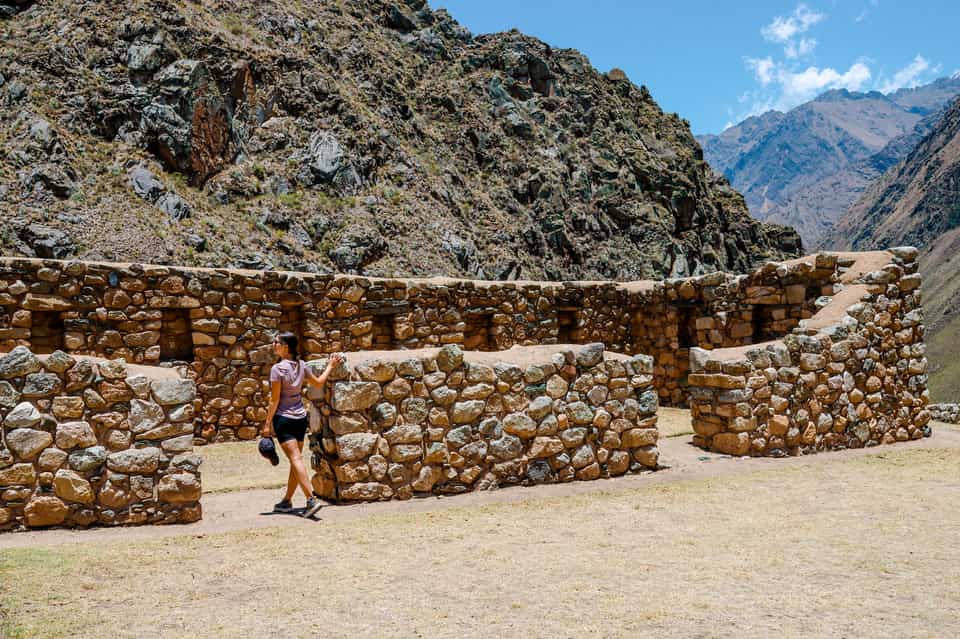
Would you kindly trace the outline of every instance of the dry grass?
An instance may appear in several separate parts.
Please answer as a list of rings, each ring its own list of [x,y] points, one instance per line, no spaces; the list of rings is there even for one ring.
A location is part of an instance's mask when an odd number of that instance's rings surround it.
[[[661,437],[674,437],[693,434],[691,415],[690,411],[686,409],[660,407],[657,413],[658,419],[657,428],[659,429]]]
[[[137,544],[85,545],[0,553],[0,598],[7,612],[10,637],[142,637],[190,637],[523,636],[596,637],[642,636],[717,637],[951,637],[960,635],[960,460],[956,451],[919,449],[884,452],[876,456],[827,464],[810,464],[709,480],[684,481],[611,494],[598,494],[321,522],[315,526],[166,539]]]
[[[202,480],[204,494],[263,488],[275,488],[285,486],[287,481],[289,465],[282,451],[278,451],[282,462],[276,468],[258,454],[256,441],[246,441],[208,445],[193,449],[203,458],[202,471]],[[310,454],[305,445],[304,453]]]

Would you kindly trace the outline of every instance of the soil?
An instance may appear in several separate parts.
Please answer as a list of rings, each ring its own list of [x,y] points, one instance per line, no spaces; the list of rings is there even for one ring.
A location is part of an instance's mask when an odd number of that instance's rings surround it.
[[[708,452],[692,445],[687,437],[670,437],[659,440],[662,470],[590,482],[577,482],[476,492],[450,497],[438,496],[411,500],[325,506],[314,521],[304,520],[297,515],[278,515],[271,512],[272,506],[282,496],[278,489],[285,485],[287,466],[271,467],[253,452],[253,443],[245,442],[240,445],[251,450],[240,453],[257,471],[243,473],[267,488],[205,494],[203,498],[203,520],[190,525],[31,531],[0,535],[0,551],[12,548],[33,548],[75,543],[94,544],[132,541],[273,527],[308,527],[319,521],[345,521],[372,516],[399,513],[421,513],[459,507],[466,508],[496,504],[510,504],[537,498],[556,498],[631,490],[689,480],[698,481],[763,470],[838,463],[867,456],[885,455],[893,450],[932,449],[960,449],[960,429],[954,426],[934,423],[934,434],[929,438],[887,446],[840,451],[784,459],[762,458],[740,458]],[[222,492],[223,482],[213,478]],[[239,461],[239,454],[235,451],[230,455]],[[299,492],[296,498],[302,501],[303,497]]]
[[[204,496],[205,520],[190,526],[36,532],[0,536],[0,635],[10,638],[189,637],[491,637],[555,636],[560,637],[948,637],[960,635],[960,508],[960,428],[936,424],[933,437],[915,442],[787,459],[737,459],[702,453],[681,436],[661,441],[664,471],[612,480],[510,489],[461,496],[324,508],[318,521],[263,514],[277,498],[277,490],[250,490]]]

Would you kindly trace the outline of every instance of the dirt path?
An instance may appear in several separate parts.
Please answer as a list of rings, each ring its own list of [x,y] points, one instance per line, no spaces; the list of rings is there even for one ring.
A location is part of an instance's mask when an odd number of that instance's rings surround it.
[[[960,449],[960,427],[935,423],[933,435],[929,438],[887,446],[840,451],[785,459],[753,458],[735,458],[706,452],[691,445],[685,436],[660,440],[661,463],[668,467],[656,472],[595,481],[520,487],[469,493],[453,497],[433,497],[402,501],[379,502],[325,507],[318,516],[319,521],[308,521],[294,515],[276,515],[268,511],[280,496],[278,490],[249,490],[203,496],[204,519],[194,524],[173,526],[149,526],[79,530],[44,530],[0,535],[0,550],[18,548],[34,548],[72,544],[97,544],[115,542],[132,542],[182,536],[199,536],[244,530],[281,527],[307,527],[389,513],[414,513],[444,510],[449,508],[504,503],[604,492],[617,492],[681,481],[717,478],[761,470],[785,468],[802,464],[830,464],[867,456],[881,456],[891,452],[912,449]]]

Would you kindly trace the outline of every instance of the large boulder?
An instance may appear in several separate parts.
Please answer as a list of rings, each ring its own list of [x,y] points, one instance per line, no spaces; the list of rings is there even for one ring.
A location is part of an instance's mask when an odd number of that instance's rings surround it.
[[[158,485],[158,494],[161,501],[167,503],[177,504],[197,502],[201,496],[201,486],[199,481],[195,475],[188,473],[174,473],[165,476],[161,479]]]
[[[385,251],[387,243],[376,231],[361,229],[356,229],[343,236],[334,249],[328,251],[328,257],[338,268],[339,272],[352,273],[360,272],[363,267],[379,258]]]
[[[189,176],[192,184],[200,185],[232,160],[230,119],[226,103],[204,63],[197,60],[177,60],[160,71],[154,78],[158,85],[158,93],[150,104],[142,110],[140,127],[147,135],[149,145],[171,169]]]
[[[39,258],[63,259],[74,254],[76,248],[73,240],[68,234],[60,230],[38,224],[29,224],[20,228],[18,232],[19,239],[32,249],[33,253]]]
[[[69,511],[67,507],[59,498],[52,496],[36,496],[27,503],[24,510],[27,525],[31,527],[40,527],[57,525],[63,523]]]
[[[174,192],[167,189],[165,185],[151,172],[141,165],[136,165],[128,170],[128,181],[136,194],[162,211],[173,221],[178,221],[192,216],[192,209],[186,201]]]
[[[0,19],[10,18],[34,4],[34,0],[3,0],[0,4]]]
[[[329,131],[318,131],[313,133],[306,148],[292,158],[300,163],[300,169],[297,176],[298,181],[307,186],[323,184],[331,185],[344,194],[355,194],[361,185],[361,180],[355,168],[346,158],[342,147],[337,137]]]

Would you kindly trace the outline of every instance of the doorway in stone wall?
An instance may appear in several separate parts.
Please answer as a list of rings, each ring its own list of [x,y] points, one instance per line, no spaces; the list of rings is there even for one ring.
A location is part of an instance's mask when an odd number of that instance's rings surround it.
[[[64,348],[64,323],[60,312],[50,311],[31,311],[30,340],[32,351],[37,354],[49,354]]]
[[[580,309],[575,307],[565,307],[557,310],[557,344],[574,344],[580,342],[576,339],[577,321],[577,315]]]
[[[161,321],[160,338],[159,342],[160,350],[159,362],[193,362],[193,346],[190,315],[188,309],[164,309]]]

